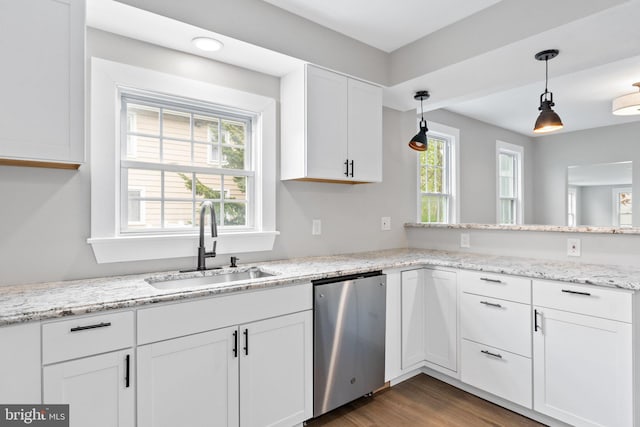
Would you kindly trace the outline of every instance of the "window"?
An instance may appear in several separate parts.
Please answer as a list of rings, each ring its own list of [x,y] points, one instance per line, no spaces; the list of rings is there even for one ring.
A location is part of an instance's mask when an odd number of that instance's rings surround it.
[[[614,222],[614,226],[625,227],[632,227],[632,195],[631,188],[613,188],[614,211],[615,215]]]
[[[86,241],[91,245],[98,263],[133,261],[195,256],[198,243],[197,223],[200,217],[194,213],[202,200],[211,200],[215,205],[220,224],[217,248],[218,255],[271,250],[276,238],[276,100],[267,97],[184,77],[92,57],[90,103],[91,237]],[[212,245],[209,236],[205,236],[207,247]]]
[[[141,232],[166,233],[199,227],[199,207],[205,199],[214,203],[220,230],[227,228],[250,228],[252,224],[254,202],[251,191],[255,173],[251,166],[251,142],[252,116],[222,109],[213,105],[191,105],[188,100],[173,99],[169,100],[151,95],[129,94],[123,92],[121,98],[121,112],[127,119],[127,127],[122,129],[121,140],[121,208],[128,211],[122,211],[121,232]],[[146,214],[143,222],[136,213],[141,202],[146,206]],[[130,142],[136,140],[136,156],[130,156]],[[144,189],[145,197],[135,194],[134,189]]]
[[[427,223],[452,223],[456,221],[456,214],[457,210],[455,194],[456,176],[454,172],[456,163],[455,151],[455,143],[457,139],[458,131],[442,125],[430,123],[431,130],[428,134],[428,145],[427,150],[419,153],[418,158],[418,222]],[[449,133],[439,132],[435,129],[443,130]]]
[[[496,145],[497,183],[497,210],[498,216],[497,220],[498,224],[522,224],[523,220],[522,195],[522,167],[523,147],[498,141]]]
[[[567,225],[571,227],[577,226],[577,188],[571,185],[568,189],[567,212]]]

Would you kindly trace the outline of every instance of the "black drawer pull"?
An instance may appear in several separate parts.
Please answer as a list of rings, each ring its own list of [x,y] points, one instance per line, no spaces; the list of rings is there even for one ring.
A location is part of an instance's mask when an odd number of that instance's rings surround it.
[[[502,359],[502,356],[499,354],[490,352],[486,350],[481,350],[481,353],[494,357]]]
[[[233,333],[234,340],[233,355],[236,359],[238,356],[238,332],[236,329]]]
[[[497,303],[493,303],[486,301],[480,301],[480,303],[485,305],[488,306],[499,308],[502,308],[502,305]]]
[[[245,345],[244,349],[245,351],[245,355],[248,355],[248,348],[249,350],[248,341],[248,329],[245,329],[243,333],[243,334],[245,337]]]
[[[347,177],[349,177],[349,164],[348,160],[349,159],[345,160],[344,164],[346,168],[346,170],[344,174]]]
[[[128,353],[125,358],[126,365],[125,372],[125,387],[128,388],[130,387],[130,356]]]
[[[102,322],[98,324],[84,326],[80,326],[76,327],[70,329],[70,332],[74,332],[93,329],[107,327],[111,326],[111,322]]]
[[[586,292],[576,291],[564,289],[562,289],[562,292],[565,293],[574,294],[578,295],[591,296],[591,293]]]
[[[541,328],[539,324],[538,326],[538,315],[541,314],[537,309],[534,309],[534,332],[537,332],[539,328],[540,330]]]
[[[481,277],[480,280],[488,282],[497,283],[503,283],[502,281],[498,279],[494,279],[483,277]]]

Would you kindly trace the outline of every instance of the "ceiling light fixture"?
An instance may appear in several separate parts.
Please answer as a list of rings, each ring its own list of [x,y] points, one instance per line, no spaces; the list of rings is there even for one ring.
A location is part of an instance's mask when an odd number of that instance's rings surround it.
[[[535,59],[541,61],[545,61],[545,68],[546,72],[545,77],[545,91],[540,96],[540,105],[538,109],[540,113],[536,121],[534,128],[534,133],[546,133],[558,130],[563,128],[563,124],[559,116],[552,108],[555,105],[553,101],[553,93],[548,90],[548,60],[555,58],[559,54],[559,50],[555,49],[540,51],[535,55]]]
[[[426,151],[428,146],[427,141],[427,131],[428,133],[427,123],[424,119],[423,110],[423,100],[427,99],[431,96],[428,91],[419,91],[415,93],[414,98],[416,100],[420,100],[421,110],[421,120],[419,124],[420,128],[419,132],[411,139],[408,145],[414,150],[419,151]]]
[[[612,113],[615,115],[619,115],[623,116],[630,115],[636,115],[640,114],[640,92],[635,92],[615,98],[612,103]],[[637,82],[632,85],[635,86],[640,90],[640,82]]]
[[[218,40],[208,37],[196,37],[192,39],[193,45],[199,49],[208,52],[212,52],[220,50],[224,46],[223,43]]]

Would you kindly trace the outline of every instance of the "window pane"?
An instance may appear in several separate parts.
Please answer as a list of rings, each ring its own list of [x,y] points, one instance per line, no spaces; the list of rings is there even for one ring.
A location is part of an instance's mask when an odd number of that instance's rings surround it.
[[[209,143],[218,143],[219,125],[219,121],[217,118],[209,117],[198,115],[194,115],[194,129],[193,133],[195,141]]]
[[[515,224],[515,200],[511,199],[504,199],[500,201],[500,224]]]
[[[218,146],[204,143],[193,143],[193,154],[194,158],[193,165],[200,167],[210,167],[215,164],[217,167],[218,151]]]
[[[623,192],[619,193],[619,210],[621,214],[626,214],[626,213],[630,214],[632,211],[632,193],[630,192]]]
[[[238,200],[246,200],[247,177],[241,176],[235,177],[229,176],[225,176],[224,181],[224,197],[226,198]]]
[[[139,133],[157,136],[160,134],[159,129],[159,108],[133,104],[129,103],[127,106],[127,132],[132,133]]]
[[[165,203],[164,216],[164,227],[169,228],[188,228],[193,227],[193,201],[183,202],[166,201]]]
[[[163,115],[163,132],[162,130],[163,137],[168,138],[191,139],[191,115],[188,113],[180,112],[176,111],[164,110]]]
[[[247,225],[246,220],[246,205],[243,203],[236,203],[224,202],[224,224],[226,225],[243,226]]]
[[[500,176],[513,177],[514,175],[514,160],[515,160],[514,156],[509,155],[502,153],[499,154],[500,172]]]
[[[138,136],[133,136],[129,135],[127,138],[127,146],[126,148],[127,158],[139,161],[158,162],[160,158],[160,144],[158,138],[150,138]]]
[[[163,144],[163,161],[168,164],[187,165],[191,165],[191,143],[187,142],[176,141],[164,139]]]
[[[142,222],[141,205],[141,190],[128,190],[128,223],[130,224],[133,222]]]
[[[211,200],[217,200],[221,199],[220,189],[221,187],[221,176],[217,175],[211,175],[197,174],[196,177],[197,182],[196,193],[196,198],[200,200],[204,199]]]
[[[160,171],[133,169],[128,169],[127,173],[128,191],[140,191],[143,198],[161,198],[161,175]]]
[[[216,217],[216,224],[221,225],[220,202],[213,202],[214,209]],[[195,223],[197,227],[199,227],[200,221],[200,216],[201,202],[196,202],[196,214]],[[205,222],[204,220],[205,227],[210,227],[209,217],[210,215],[208,209],[205,213]]]
[[[149,228],[160,228],[161,214],[161,202],[157,201],[139,200],[138,205],[140,216],[139,220],[131,217],[130,213],[127,225],[127,230],[132,231],[142,231]],[[131,206],[131,201],[128,205]]]
[[[166,171],[164,174],[164,199],[192,199],[192,191],[193,173],[179,173]]]
[[[508,177],[501,177],[500,180],[500,197],[510,198],[515,196],[514,182],[512,178]]]
[[[244,148],[236,147],[230,147],[222,146],[222,156],[220,166],[225,168],[234,169],[238,169],[242,170],[245,169],[245,152]]]
[[[226,120],[222,120],[222,134],[223,138],[222,143],[226,144],[244,146],[246,139],[246,128],[245,123],[241,122],[232,121]]]
[[[447,213],[446,208],[447,202],[447,198],[443,196],[422,196],[421,217],[421,222],[429,222],[442,223],[447,222]]]

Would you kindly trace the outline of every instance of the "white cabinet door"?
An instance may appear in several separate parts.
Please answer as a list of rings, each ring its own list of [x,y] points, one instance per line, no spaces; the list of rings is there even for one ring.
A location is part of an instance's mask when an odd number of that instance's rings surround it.
[[[0,353],[0,401],[4,404],[22,404],[29,403],[36,404],[41,402],[41,365],[40,356],[41,352],[40,341],[40,322],[34,322],[25,324],[4,327],[0,328],[0,342],[3,349]]]
[[[456,273],[432,270],[424,270],[425,325],[425,360],[455,372],[457,367],[457,286]]]
[[[85,9],[84,0],[3,0],[0,4],[0,39],[6,41],[2,45],[3,65],[0,69],[0,80],[4,83],[2,96],[0,100],[0,158],[5,159],[71,163],[78,164],[84,162],[84,67]]]
[[[236,342],[237,328],[231,327],[151,344],[138,347],[138,427],[163,427],[188,426],[193,427],[216,426],[237,426],[239,410],[238,401],[238,363]]]
[[[534,410],[576,426],[632,426],[632,398],[633,394],[632,345],[632,331],[631,324],[540,307],[536,307],[538,329],[534,334],[533,356],[534,372]]]
[[[347,142],[347,77],[308,65],[306,77],[306,106],[307,110],[306,119],[306,174],[308,178],[337,180],[346,180]]]
[[[43,404],[70,404],[70,427],[127,427],[135,425],[134,410],[134,363],[132,350],[123,350],[47,366],[43,367]]]
[[[240,425],[244,427],[257,427],[276,426],[289,427],[311,418],[313,414],[313,396],[312,373],[313,346],[312,311],[302,312],[251,323],[240,326],[241,339],[240,352]]]
[[[402,271],[401,280],[402,338],[402,369],[406,369],[414,365],[424,362],[425,358],[425,311],[423,277],[423,269]]]
[[[348,143],[349,177],[355,181],[382,182],[382,88],[353,79],[348,79]]]

